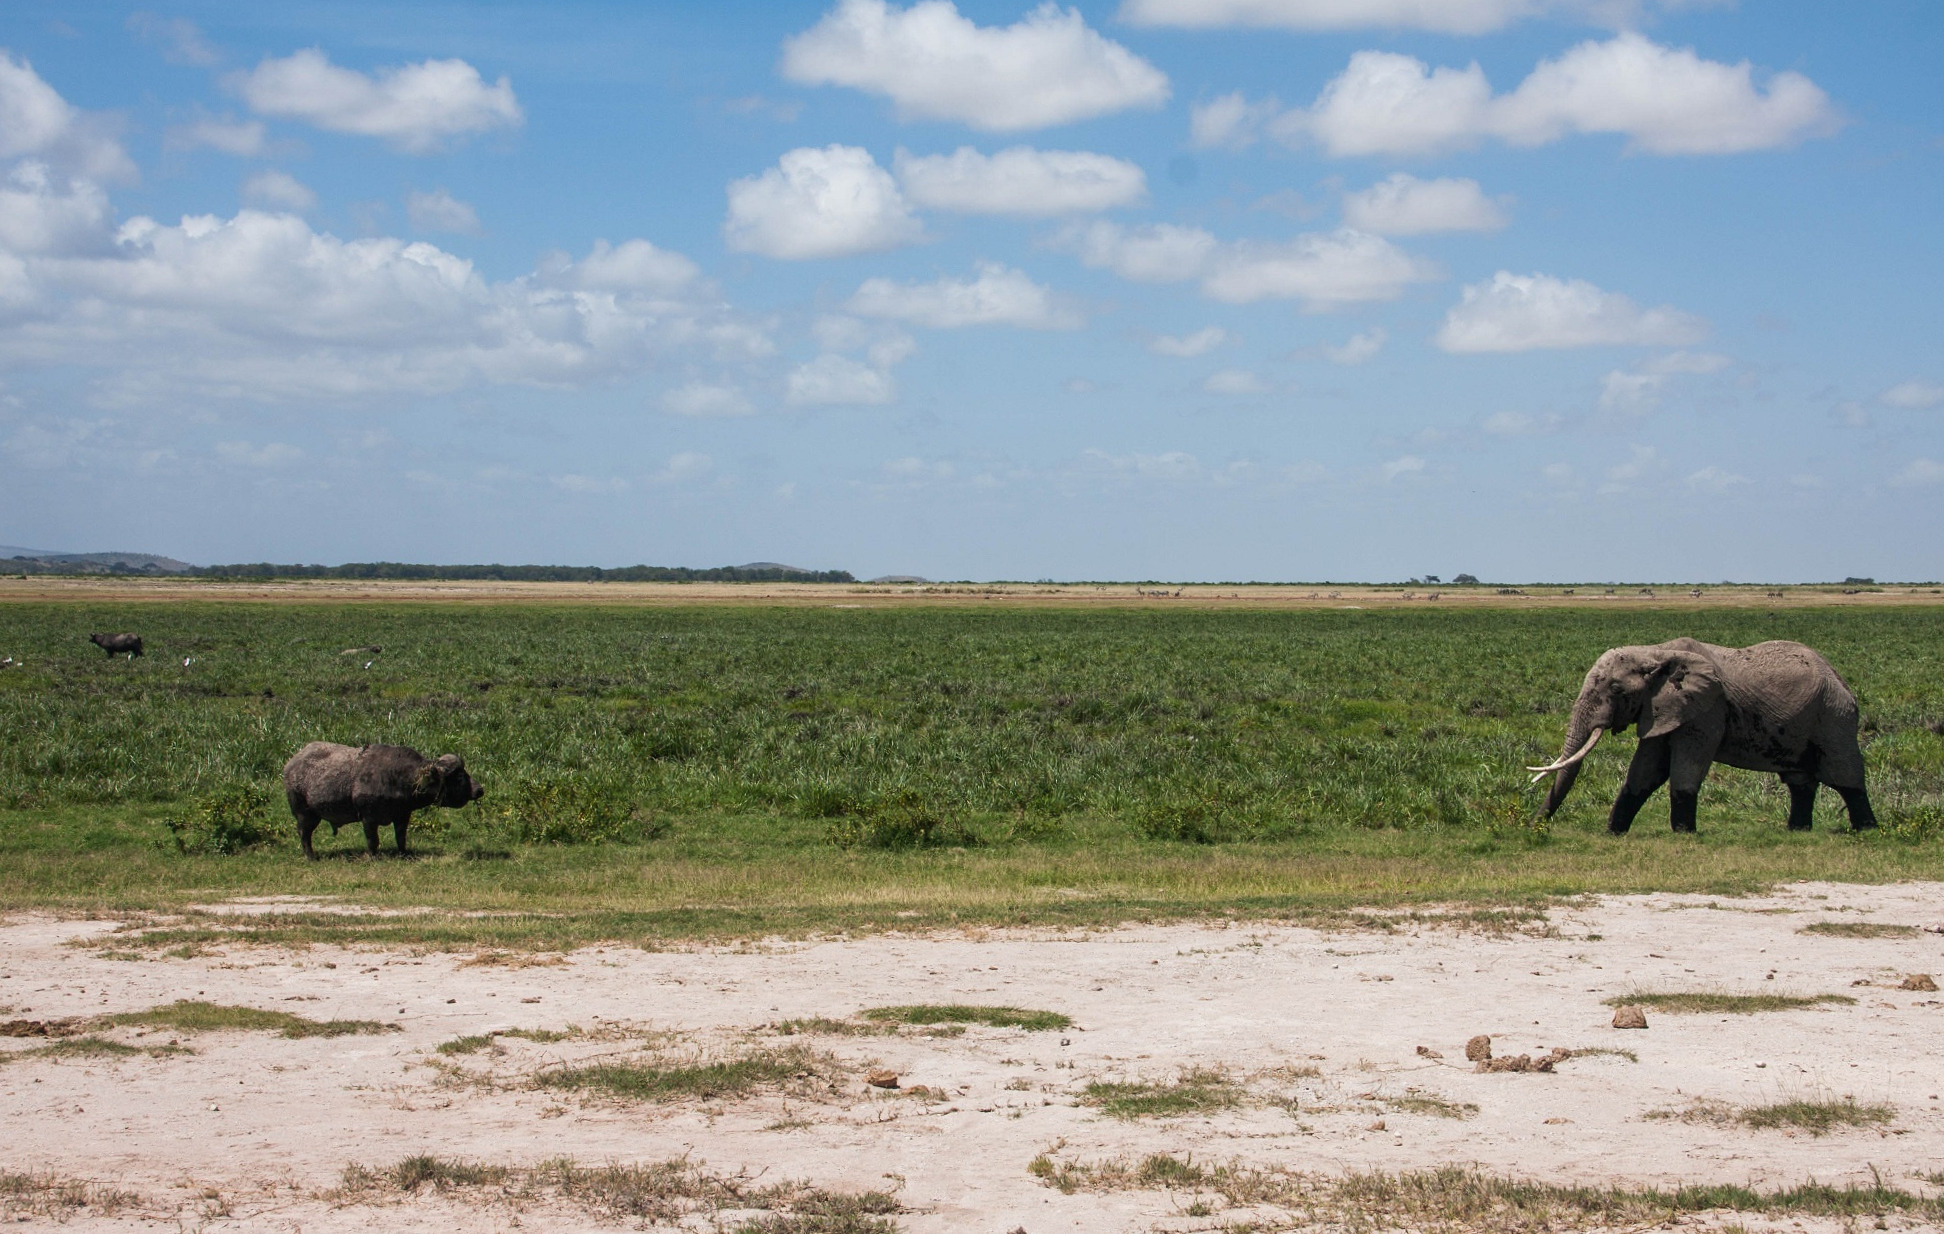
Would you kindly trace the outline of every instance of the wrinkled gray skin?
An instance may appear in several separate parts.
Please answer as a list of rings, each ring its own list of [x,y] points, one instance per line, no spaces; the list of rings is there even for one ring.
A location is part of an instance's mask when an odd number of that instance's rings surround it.
[[[431,806],[458,808],[483,796],[483,788],[470,779],[460,755],[446,754],[430,760],[409,747],[382,745],[355,747],[312,741],[288,761],[284,769],[284,785],[291,810],[297,821],[303,852],[315,861],[311,837],[320,821],[330,822],[334,834],[343,823],[362,822],[368,853],[377,855],[380,826],[392,825],[398,853],[406,852],[408,822],[414,811]]]
[[[90,641],[100,647],[111,657],[118,654],[127,653],[131,659],[143,655],[143,640],[137,635],[126,633],[115,633],[111,634],[93,633],[90,637]]]
[[[1597,727],[1612,733],[1636,725],[1640,742],[1610,814],[1609,832],[1625,834],[1645,801],[1664,783],[1669,785],[1671,825],[1676,832],[1695,830],[1698,790],[1713,763],[1778,774],[1791,793],[1790,830],[1809,830],[1818,784],[1828,784],[1844,798],[1853,831],[1877,826],[1866,792],[1855,697],[1833,668],[1812,649],[1791,641],[1769,641],[1738,650],[1684,638],[1657,645],[1613,648],[1602,655],[1588,673],[1572,714],[1561,758],[1579,751]],[[1580,763],[1558,770],[1543,811],[1550,818],[1571,791]]]

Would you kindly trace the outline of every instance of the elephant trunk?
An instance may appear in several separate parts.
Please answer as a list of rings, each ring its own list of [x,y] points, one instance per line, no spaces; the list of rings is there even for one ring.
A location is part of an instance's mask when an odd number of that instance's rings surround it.
[[[1546,770],[1553,770],[1556,774],[1543,808],[1544,817],[1550,818],[1563,803],[1577,779],[1584,757],[1605,733],[1607,727],[1598,724],[1585,700],[1581,699],[1575,706],[1560,758]]]

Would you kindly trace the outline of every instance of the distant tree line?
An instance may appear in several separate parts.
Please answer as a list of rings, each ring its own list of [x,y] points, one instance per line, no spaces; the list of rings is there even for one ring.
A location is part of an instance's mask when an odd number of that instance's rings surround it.
[[[728,566],[701,568],[638,565],[616,568],[545,565],[441,565],[383,562],[336,565],[253,563],[194,567],[188,572],[199,577],[254,579],[286,578],[305,579],[579,582],[796,582],[847,583],[856,581],[851,572],[840,570],[816,571]]]

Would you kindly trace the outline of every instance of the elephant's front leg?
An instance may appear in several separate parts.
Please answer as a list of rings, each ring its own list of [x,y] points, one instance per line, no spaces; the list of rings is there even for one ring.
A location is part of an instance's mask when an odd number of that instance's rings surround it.
[[[1790,831],[1807,831],[1812,829],[1814,805],[1819,785],[1813,778],[1798,779],[1785,776],[1784,781],[1790,791],[1791,803],[1787,826]]]
[[[1669,778],[1670,755],[1667,738],[1655,738],[1640,741],[1623,785],[1612,806],[1608,829],[1611,834],[1625,834],[1630,828],[1638,812],[1655,791]]]
[[[1669,783],[1671,829],[1677,833],[1694,833],[1697,829],[1698,792],[1710,769],[1720,735],[1680,728],[1669,737],[1670,756],[1668,777]]]
[[[1836,790],[1843,799],[1849,815],[1852,832],[1876,828],[1878,824],[1864,787],[1848,788],[1836,785]]]

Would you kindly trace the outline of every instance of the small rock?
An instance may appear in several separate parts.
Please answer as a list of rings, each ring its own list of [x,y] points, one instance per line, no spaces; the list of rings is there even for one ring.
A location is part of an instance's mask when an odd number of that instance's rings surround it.
[[[1489,1035],[1479,1034],[1469,1039],[1465,1047],[1465,1054],[1468,1061],[1483,1062],[1492,1058],[1491,1039]]]
[[[1443,1055],[1439,1052],[1422,1045],[1416,1046],[1416,1053],[1420,1056],[1435,1060],[1442,1059]],[[1489,1040],[1486,1047],[1489,1049]]]
[[[1486,1058],[1478,1060],[1475,1071],[1479,1073],[1525,1072],[1533,1069],[1534,1063],[1529,1055],[1522,1054],[1515,1056],[1496,1058]],[[1546,1070],[1552,1069],[1548,1063]]]
[[[1543,1120],[1546,1125],[1559,1125],[1571,1123],[1572,1120],[1562,1117],[1554,1117]]]
[[[1936,981],[1930,974],[1912,974],[1906,976],[1901,983],[1899,988],[1911,991],[1926,991],[1933,992],[1939,989]]]
[[[868,1086],[886,1089],[895,1089],[899,1087],[899,1077],[896,1072],[883,1069],[870,1071],[864,1079]]]
[[[1382,1131],[1386,1130],[1386,1122],[1380,1118],[1368,1126],[1367,1130],[1372,1131]]]
[[[1612,1021],[1612,1026],[1617,1029],[1644,1029],[1648,1027],[1644,1009],[1637,1005],[1626,1005],[1617,1008]]]

